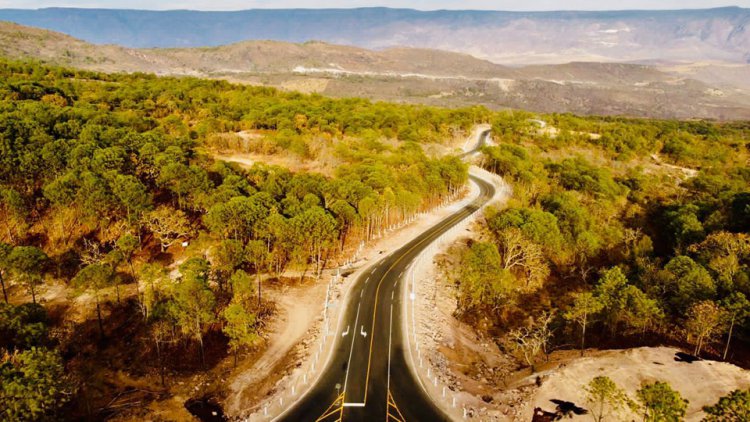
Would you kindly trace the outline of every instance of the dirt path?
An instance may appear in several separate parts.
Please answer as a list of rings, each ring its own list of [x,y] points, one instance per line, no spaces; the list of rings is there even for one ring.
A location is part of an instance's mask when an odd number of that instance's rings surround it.
[[[671,164],[665,163],[658,154],[655,153],[650,156],[657,166],[661,166],[666,167],[670,169],[679,171],[687,178],[693,178],[698,174],[698,170],[693,169],[679,166]]]

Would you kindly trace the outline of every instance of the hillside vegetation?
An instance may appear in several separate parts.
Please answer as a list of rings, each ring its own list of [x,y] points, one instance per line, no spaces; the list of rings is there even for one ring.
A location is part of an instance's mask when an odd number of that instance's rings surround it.
[[[527,341],[542,327],[553,335],[544,338],[544,345],[526,357],[526,364],[533,368],[539,353],[577,343],[580,348],[670,344],[688,345],[693,353],[737,362],[746,367],[750,362],[747,348],[750,308],[750,175],[748,168],[750,129],[746,123],[716,125],[703,122],[675,122],[598,118],[584,119],[568,115],[550,115],[545,119],[556,131],[544,130],[526,113],[496,115],[492,130],[499,145],[484,148],[483,165],[512,183],[514,196],[507,208],[488,213],[483,236],[461,247],[462,259],[451,277],[456,283],[457,312],[465,320],[489,332],[510,352],[529,352]]]
[[[275,310],[262,293],[269,286],[316,280],[323,269],[345,262],[360,245],[419,213],[461,194],[467,181],[467,166],[455,155],[425,151],[450,151],[448,143],[481,122],[491,122],[496,145],[483,150],[483,165],[514,183],[514,200],[507,209],[488,212],[485,237],[462,247],[460,272],[452,273],[460,317],[480,328],[511,349],[507,334],[526,327],[522,321],[545,321],[556,328],[550,347],[620,346],[669,342],[694,345],[695,353],[723,357],[747,366],[746,345],[748,335],[750,178],[747,168],[750,128],[744,123],[685,122],[494,112],[481,107],[450,109],[371,102],[363,99],[333,99],[204,79],[97,73],[26,62],[1,61],[0,70],[0,268],[4,303],[0,304],[0,367],[2,416],[11,420],[131,418],[155,417],[154,403],[181,403],[207,384],[224,379],[249,351],[264,348],[264,328]],[[218,150],[252,151],[269,157],[281,155],[310,163],[326,161],[327,175],[259,163],[244,168],[212,158]]]
[[[132,379],[158,378],[146,389],[148,401],[165,394],[152,386],[170,384],[169,375],[186,376],[214,366],[231,350],[236,354],[249,347],[258,347],[264,319],[272,309],[263,302],[261,280],[316,277],[324,267],[346,259],[358,244],[460,192],[467,179],[467,167],[456,157],[428,158],[419,144],[447,139],[489,115],[485,109],[446,110],[299,95],[208,80],[161,78],[143,75],[110,75],[43,66],[33,63],[1,62],[0,67],[0,267],[3,295],[2,313],[3,385],[0,397],[5,417],[15,421],[51,417],[70,401],[65,414],[73,419],[110,413],[112,400],[140,381],[116,381],[111,374],[121,371]],[[336,151],[337,166],[334,178],[259,164],[248,170],[212,159],[203,152],[221,134],[229,136],[242,129],[259,132],[266,147],[296,155],[299,160],[314,158],[317,144]],[[46,305],[47,285],[78,298],[52,297]],[[49,386],[29,397],[27,390],[42,383]],[[30,370],[45,364],[50,370]]]

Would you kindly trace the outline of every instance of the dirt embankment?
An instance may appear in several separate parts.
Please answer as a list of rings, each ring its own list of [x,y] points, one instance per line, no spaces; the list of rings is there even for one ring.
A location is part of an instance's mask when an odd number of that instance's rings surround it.
[[[449,280],[444,279],[423,288],[423,296],[429,303],[422,307],[417,321],[422,353],[430,364],[440,383],[450,386],[451,390],[459,391],[459,406],[466,406],[471,419],[486,421],[530,421],[535,407],[552,412],[556,411],[555,399],[571,402],[586,409],[584,386],[595,377],[601,375],[608,376],[633,399],[642,384],[657,381],[666,381],[689,402],[686,421],[699,421],[703,418],[702,406],[713,404],[732,390],[750,388],[750,371],[729,363],[705,360],[689,363],[675,359],[678,349],[670,347],[645,347],[622,350],[587,350],[585,357],[580,357],[578,351],[570,350],[553,352],[545,363],[543,356],[539,358],[538,372],[533,374],[516,359],[500,350],[494,339],[486,337],[454,317],[456,302]],[[420,272],[422,279],[432,280],[442,275],[430,259]],[[639,420],[642,416],[631,413],[623,413],[613,420],[622,421]],[[574,420],[589,420],[589,416],[574,416]]]
[[[688,363],[675,358],[678,349],[670,347],[645,347],[622,350],[587,350],[584,358],[576,350],[565,350],[553,352],[546,360],[542,356],[538,360],[538,372],[531,374],[529,369],[499,348],[495,339],[487,337],[455,318],[456,302],[452,281],[445,278],[445,268],[438,268],[436,262],[447,262],[452,260],[438,258],[442,254],[451,254],[449,247],[460,240],[478,236],[476,224],[460,236],[444,241],[436,251],[415,269],[422,281],[419,285],[419,298],[427,302],[418,307],[417,328],[422,356],[429,364],[439,383],[448,386],[451,392],[457,392],[459,411],[466,406],[469,419],[488,421],[530,421],[535,407],[554,412],[557,405],[551,400],[563,400],[586,409],[584,386],[595,377],[602,375],[610,377],[633,399],[642,384],[657,381],[666,381],[689,402],[686,418],[688,422],[702,420],[702,406],[712,404],[734,389],[746,389],[750,387],[750,371],[729,363],[705,360]],[[632,413],[623,413],[611,420],[622,421],[639,420],[642,416]],[[591,416],[573,416],[574,420],[588,420]],[[434,401],[441,403],[439,392]]]
[[[542,385],[536,391],[521,413],[521,420],[530,420],[534,407],[540,407],[547,410],[554,410],[553,399],[568,401],[585,408],[587,406],[583,387],[593,378],[601,375],[609,377],[633,399],[642,384],[657,381],[666,381],[690,403],[684,420],[688,422],[701,420],[704,414],[701,410],[703,406],[714,404],[721,397],[736,389],[750,389],[750,372],[729,363],[706,360],[701,360],[690,363],[676,359],[675,354],[680,350],[669,347],[644,347],[633,349],[596,352],[591,356],[576,358],[567,363],[520,381],[519,385],[535,383],[537,375],[542,378]],[[623,412],[616,417],[622,421],[639,420],[642,416],[629,412]],[[589,416],[574,416],[573,420],[590,420]]]

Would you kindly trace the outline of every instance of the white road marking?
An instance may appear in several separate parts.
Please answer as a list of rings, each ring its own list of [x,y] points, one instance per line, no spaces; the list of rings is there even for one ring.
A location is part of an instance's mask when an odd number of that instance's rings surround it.
[[[423,390],[429,396],[426,389],[421,378],[417,373],[416,364],[413,354],[413,347],[409,346],[411,337],[408,332],[409,319],[408,316],[408,304],[410,301],[406,300],[408,290],[405,286],[404,288],[402,288],[404,299],[402,306],[402,311],[405,311],[406,316],[404,320],[405,327],[406,333],[405,337],[407,341],[407,347],[411,364],[410,368],[413,372],[413,374]],[[413,302],[411,302],[412,306],[413,308]]]
[[[351,402],[353,403],[343,403],[343,407],[365,407],[365,403],[355,403]]]
[[[345,377],[345,381],[343,389],[344,393],[346,392],[347,385],[350,366],[352,356],[353,352],[354,343],[357,336],[353,336],[352,339],[350,350],[350,352],[347,364],[347,368]],[[358,318],[360,310],[361,304],[361,302],[359,302],[355,319],[355,327],[358,322]]]
[[[387,381],[387,391],[389,392],[390,379],[391,357],[391,348],[392,330],[393,310],[393,306],[391,303],[390,309],[389,332],[388,360]]]

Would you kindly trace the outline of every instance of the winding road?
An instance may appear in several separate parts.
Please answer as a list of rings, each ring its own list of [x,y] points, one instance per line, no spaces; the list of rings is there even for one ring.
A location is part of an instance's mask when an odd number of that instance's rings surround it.
[[[429,245],[444,233],[483,206],[494,196],[495,186],[481,179],[470,175],[470,180],[479,187],[479,196],[470,203],[429,229],[364,272],[354,283],[343,316],[342,330],[336,333],[337,340],[325,371],[307,393],[276,420],[293,422],[304,421],[440,421],[449,419],[431,400],[415,378],[407,363],[408,345],[405,338],[402,321],[404,314],[403,275],[413,260]],[[488,131],[481,133],[477,148],[484,144]]]

